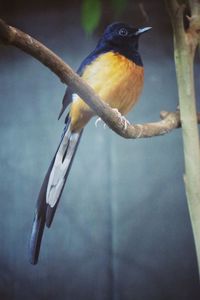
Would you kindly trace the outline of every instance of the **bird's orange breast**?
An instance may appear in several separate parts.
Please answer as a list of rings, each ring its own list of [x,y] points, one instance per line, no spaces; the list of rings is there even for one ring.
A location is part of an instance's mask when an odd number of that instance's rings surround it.
[[[132,61],[117,53],[108,52],[103,54],[102,54],[93,62],[85,68],[82,78],[92,87],[102,100],[109,104],[113,108],[117,108],[122,115],[124,115],[128,113],[136,102],[141,92],[143,86],[144,70],[142,66],[138,66]],[[81,98],[77,97],[75,101],[72,104],[70,113],[71,119],[71,128],[75,131],[82,129],[92,116],[96,114],[91,109]]]

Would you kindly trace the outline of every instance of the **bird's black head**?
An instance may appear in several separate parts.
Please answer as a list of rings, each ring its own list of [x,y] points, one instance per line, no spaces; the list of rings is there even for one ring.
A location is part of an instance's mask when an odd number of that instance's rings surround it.
[[[151,27],[138,28],[134,28],[126,24],[119,22],[111,24],[107,27],[100,41],[100,43],[102,43],[115,47],[128,48],[133,50],[137,50],[138,48],[138,40],[141,34],[151,29]]]

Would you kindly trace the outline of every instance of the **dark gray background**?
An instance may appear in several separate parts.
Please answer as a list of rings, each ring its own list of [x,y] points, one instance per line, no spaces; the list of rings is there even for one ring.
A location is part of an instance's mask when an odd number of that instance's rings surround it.
[[[0,213],[0,300],[66,299],[73,300],[146,300],[171,299],[194,300],[200,298],[197,267],[194,245],[184,189],[183,178],[184,168],[181,130],[176,130],[166,136],[139,140],[125,140],[108,129],[104,130],[102,125],[95,129],[93,119],[85,131],[65,190],[51,230],[46,230],[39,263],[36,267],[29,264],[27,256],[28,243],[38,192],[49,163],[60,139],[64,118],[57,123],[57,117],[65,87],[50,71],[34,59],[17,49],[0,45],[0,52],[0,181],[1,206]],[[51,48],[75,69],[94,46],[104,27],[109,23],[116,20],[110,5],[104,1],[101,24],[92,38],[85,35],[80,22],[80,1],[70,3],[58,1],[0,1],[1,17],[5,18],[9,24],[16,26],[29,33]],[[170,22],[163,1],[147,1],[142,1],[149,16],[149,25],[153,26],[153,30],[141,38],[140,48],[145,66],[145,86],[140,102],[127,117],[132,122],[145,122],[158,120],[160,110],[175,110],[177,103],[177,93]],[[120,19],[135,25],[144,23],[136,1],[130,1],[126,10]],[[200,93],[198,85],[197,90],[198,97]]]

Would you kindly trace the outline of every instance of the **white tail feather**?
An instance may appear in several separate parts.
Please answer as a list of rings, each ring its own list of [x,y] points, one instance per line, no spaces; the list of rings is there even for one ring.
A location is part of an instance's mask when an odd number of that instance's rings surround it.
[[[65,133],[61,143],[57,152],[51,172],[49,178],[46,195],[46,203],[50,205],[50,207],[54,207],[56,204],[62,191],[63,186],[65,182],[65,176],[71,161],[78,140],[80,135],[79,133],[71,133],[70,129],[68,127],[68,129]]]

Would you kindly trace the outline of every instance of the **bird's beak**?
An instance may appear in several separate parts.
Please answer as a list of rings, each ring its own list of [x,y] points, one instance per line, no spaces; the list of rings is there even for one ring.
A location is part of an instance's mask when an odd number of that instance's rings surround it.
[[[150,30],[151,29],[153,28],[151,27],[145,27],[143,28],[139,28],[137,32],[136,31],[134,35],[138,36]]]

